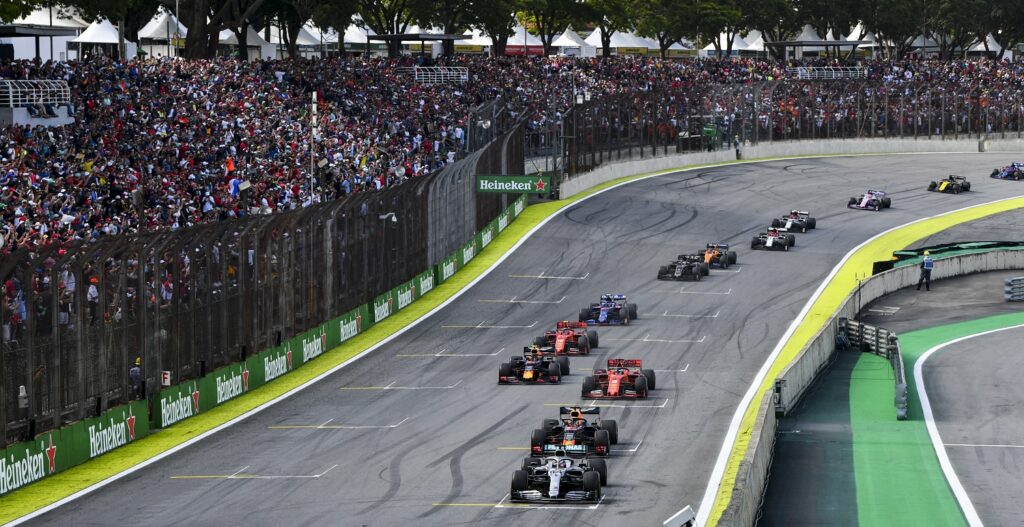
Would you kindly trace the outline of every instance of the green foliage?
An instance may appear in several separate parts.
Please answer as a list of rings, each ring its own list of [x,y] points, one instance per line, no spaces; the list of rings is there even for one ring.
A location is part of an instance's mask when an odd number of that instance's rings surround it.
[[[532,27],[543,44],[545,55],[551,54],[552,43],[573,21],[577,21],[583,12],[573,0],[522,0],[522,11],[520,15],[522,20],[527,27]]]
[[[40,0],[3,0],[0,4],[0,22],[6,23],[28,15],[35,9],[44,3]]]

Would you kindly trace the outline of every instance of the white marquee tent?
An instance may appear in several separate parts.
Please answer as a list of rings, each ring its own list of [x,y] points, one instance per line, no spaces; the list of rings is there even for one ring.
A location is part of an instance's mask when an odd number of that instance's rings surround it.
[[[248,50],[249,60],[265,59],[268,57],[275,57],[277,46],[266,41],[250,26],[246,28],[246,43]],[[219,44],[229,46],[238,46],[238,41],[234,33],[230,30],[225,30],[220,32],[219,37]]]
[[[739,55],[741,51],[750,51],[750,44],[742,37],[737,33],[733,35],[731,52],[732,51],[733,55]],[[718,41],[723,55],[727,53],[729,41],[726,33],[721,33]],[[713,43],[710,43],[701,50],[701,56],[714,56],[717,52]]]

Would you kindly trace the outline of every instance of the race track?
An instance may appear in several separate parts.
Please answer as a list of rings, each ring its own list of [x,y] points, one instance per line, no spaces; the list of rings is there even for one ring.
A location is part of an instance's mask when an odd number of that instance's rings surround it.
[[[642,180],[578,203],[551,221],[473,289],[395,341],[298,395],[202,442],[34,520],[35,525],[105,525],[141,523],[148,525],[507,525],[512,521],[540,525],[657,525],[685,505],[698,506],[737,403],[785,329],[832,267],[855,245],[888,228],[929,215],[1024,193],[1024,183],[989,180],[990,168],[1012,161],[1007,155],[927,155],[807,159],[714,168]],[[657,371],[657,388],[648,401],[604,403],[603,417],[619,419],[620,445],[608,463],[610,483],[599,506],[542,507],[509,505],[506,499],[511,475],[527,452],[530,434],[543,418],[556,417],[558,403],[577,402],[584,373],[610,357],[639,358]],[[580,308],[607,292],[623,292],[639,305],[641,319],[628,327],[599,328],[601,346],[592,356],[572,359],[572,374],[562,386],[497,386],[497,365],[559,319],[574,319]],[[658,282],[656,269],[678,253],[695,251],[709,240],[735,243],[740,265],[697,282]],[[818,218],[818,230],[798,235],[798,245],[788,253],[749,250],[750,235],[790,208],[808,209]],[[845,209],[847,199],[869,187],[889,190],[894,208],[877,213]],[[955,196],[925,192],[928,181],[952,173],[969,175],[975,191]]]

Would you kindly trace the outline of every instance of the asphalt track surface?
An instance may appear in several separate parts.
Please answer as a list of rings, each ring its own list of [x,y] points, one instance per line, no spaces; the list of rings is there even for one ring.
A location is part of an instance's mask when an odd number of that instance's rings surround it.
[[[1019,382],[1024,370],[1024,357],[1020,352],[1024,336],[1024,328],[1015,328],[973,338],[949,346],[933,355],[923,366],[923,375],[939,433],[953,467],[984,525],[1022,525],[1020,496],[1024,495],[1024,408],[1019,403],[1024,397],[1024,386]]]
[[[396,340],[296,396],[214,436],[32,521],[33,525],[107,525],[143,522],[148,525],[507,525],[513,521],[541,525],[657,525],[685,505],[699,505],[736,405],[787,326],[835,264],[854,246],[884,230],[929,215],[1024,193],[1024,185],[983,178],[992,167],[1013,161],[1007,155],[931,155],[805,159],[712,168],[641,180],[575,205],[552,220],[470,291]],[[578,402],[584,371],[612,357],[638,358],[657,371],[657,387],[648,401],[606,401],[602,416],[619,420],[620,443],[609,462],[609,483],[599,506],[511,506],[506,499],[511,476],[527,452],[530,432],[544,418],[555,417],[558,404]],[[497,386],[497,366],[557,320],[574,318],[580,308],[606,292],[627,293],[642,317],[629,327],[599,328],[601,347],[590,356],[571,360],[573,372],[561,386]],[[740,265],[697,282],[658,282],[656,267],[711,240],[735,243]],[[798,245],[788,253],[749,250],[749,239],[773,217],[793,208],[810,209],[818,219],[818,230],[798,235]],[[928,180],[953,172],[976,175],[973,192],[954,196],[925,192]],[[848,197],[875,186],[891,192],[894,208],[880,212],[847,210]]]

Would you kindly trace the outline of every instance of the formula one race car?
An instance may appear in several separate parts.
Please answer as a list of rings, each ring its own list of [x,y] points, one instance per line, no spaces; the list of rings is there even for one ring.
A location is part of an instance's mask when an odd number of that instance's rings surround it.
[[[676,260],[660,267],[657,274],[657,279],[662,280],[692,280],[699,281],[704,276],[708,274],[708,269],[701,255],[679,255]]]
[[[958,194],[964,191],[970,191],[971,185],[964,176],[949,175],[948,178],[938,181],[939,182],[933,181],[928,185],[927,191]]]
[[[772,220],[771,226],[777,228],[784,228],[789,231],[807,232],[809,230],[816,228],[816,219],[810,216],[808,211],[802,211],[792,210],[788,215],[778,218]]]
[[[578,406],[561,406],[559,419],[543,419],[542,428],[533,430],[531,441],[531,455],[536,456],[548,455],[561,449],[568,455],[586,455],[607,456],[610,452],[610,445],[617,444],[617,424],[615,420],[588,419],[584,416],[599,415],[600,408],[594,407],[582,408]]]
[[[628,325],[630,321],[638,318],[637,305],[633,303],[626,303],[626,296],[621,294],[603,294],[599,303],[594,303],[587,307],[580,310],[579,321],[599,325]]]
[[[859,198],[855,197],[851,197],[848,203],[848,208],[867,210],[873,210],[878,211],[884,208],[889,208],[891,205],[891,200],[884,191],[872,190],[868,190]]]
[[[498,384],[559,384],[563,375],[569,375],[569,362],[568,357],[562,356],[557,357],[550,355],[544,355],[538,346],[524,347],[523,357],[514,357],[508,362],[500,364]]]
[[[788,251],[791,247],[795,246],[796,240],[795,236],[788,233],[785,229],[770,227],[767,230],[752,238],[751,245],[751,250],[764,249]]]
[[[716,265],[724,269],[737,263],[737,254],[733,251],[729,250],[729,244],[725,243],[709,242],[703,250],[697,253],[703,260],[706,266]],[[704,275],[708,274],[706,267]]]
[[[607,467],[603,459],[573,458],[565,456],[560,450],[556,455],[539,458],[524,458],[521,469],[514,472],[511,484],[510,500],[514,502],[564,502],[568,501],[579,502],[585,501],[596,502],[601,500],[601,486],[607,483]]]
[[[636,398],[647,399],[649,390],[655,389],[656,385],[655,371],[648,369],[642,369],[642,361],[635,359],[607,359],[607,370],[599,369],[594,371],[594,375],[584,378],[582,388],[582,397],[595,399],[600,398]]]
[[[542,352],[558,354],[589,354],[590,350],[599,346],[598,334],[596,330],[588,329],[587,322],[558,321],[554,331],[548,331],[543,335],[535,338],[534,344],[540,347]]]
[[[994,169],[990,175],[990,177],[998,179],[1019,180],[1024,179],[1024,162],[1014,162],[1005,167]]]

